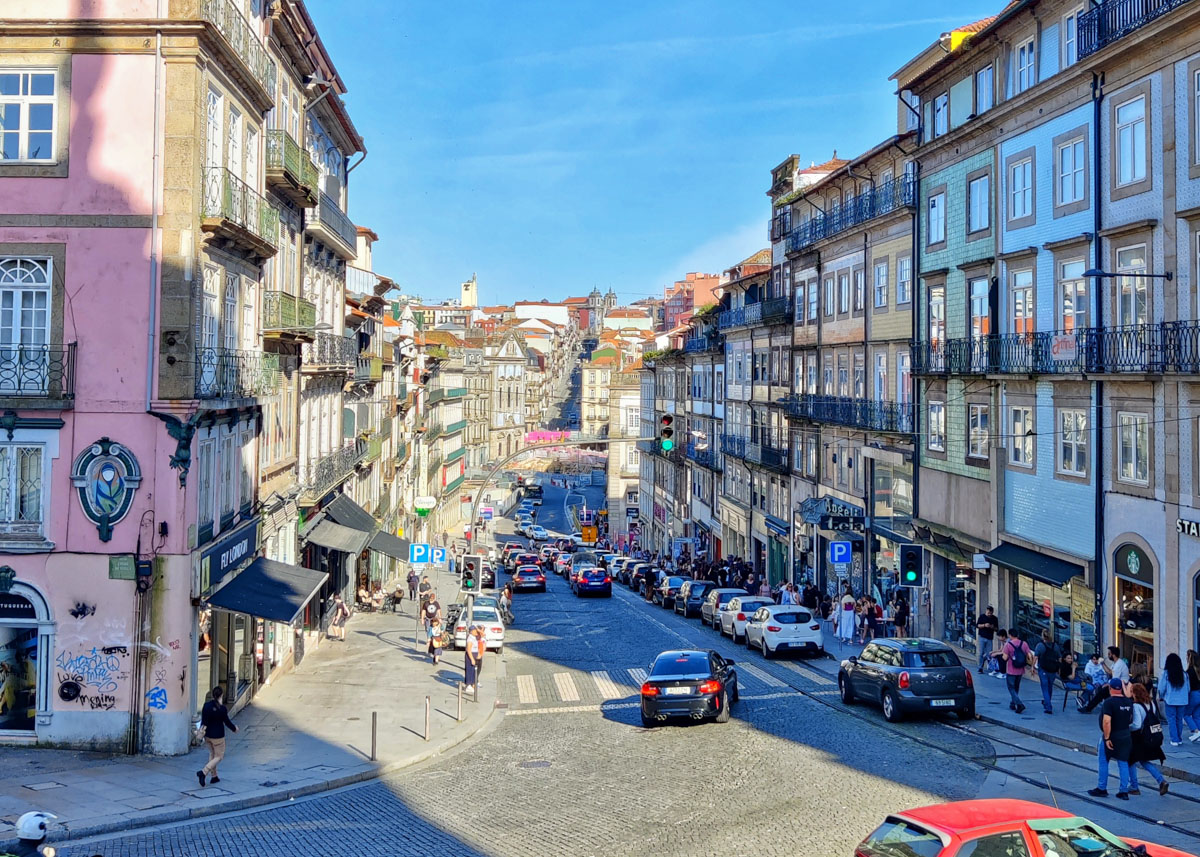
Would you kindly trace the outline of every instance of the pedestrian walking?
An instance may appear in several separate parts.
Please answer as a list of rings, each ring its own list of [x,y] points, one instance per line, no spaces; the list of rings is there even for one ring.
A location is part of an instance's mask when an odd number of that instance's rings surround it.
[[[1167,654],[1164,664],[1164,673],[1159,681],[1158,692],[1164,703],[1164,711],[1169,733],[1171,746],[1181,746],[1183,742],[1182,733],[1184,721],[1184,716],[1188,709],[1189,689],[1187,676],[1181,659],[1177,653]]]
[[[428,575],[423,575],[418,586],[418,596],[423,607],[425,602],[431,597],[433,597],[433,587],[429,580]]]
[[[425,630],[426,638],[429,639],[432,632],[432,624],[435,620],[440,623],[443,619],[441,606],[436,597],[436,593],[431,590],[428,597],[423,603],[421,610],[421,615]]]
[[[893,618],[894,633],[896,637],[906,637],[908,633],[908,625],[910,614],[909,607],[906,599],[902,596],[898,596],[896,600],[896,606]]]
[[[1185,717],[1185,721],[1191,730],[1189,741],[1194,742],[1200,741],[1200,655],[1194,650],[1188,650],[1186,670],[1189,684],[1189,692],[1188,711]]]
[[[1005,673],[1006,685],[1010,695],[1010,709],[1020,715],[1026,708],[1019,696],[1021,681],[1033,656],[1027,644],[1020,638],[1017,629],[1013,628],[1008,630],[1008,641],[1004,646],[1005,662]]]
[[[204,767],[196,772],[201,788],[206,786],[206,778],[210,778],[212,783],[219,783],[218,766],[225,754],[226,744],[225,732],[226,726],[236,733],[238,729],[229,718],[227,709],[223,702],[224,689],[219,685],[212,690],[211,699],[202,706],[201,725],[204,731],[205,743],[210,756]]]
[[[976,622],[976,629],[978,640],[979,659],[978,670],[981,674],[986,671],[987,663],[991,655],[995,633],[999,628],[999,621],[994,612],[994,607],[988,606],[983,614],[979,616]]]
[[[408,590],[408,598],[414,601],[416,600],[418,584],[419,584],[420,578],[416,571],[411,568],[406,578]]]
[[[335,593],[333,601],[332,618],[329,633],[330,638],[345,642],[345,626],[350,616],[350,611],[348,606],[343,599],[341,593]]]
[[[848,644],[852,643],[856,633],[856,603],[848,585],[841,600],[837,626],[837,636],[843,643]]]
[[[464,676],[465,692],[474,693],[477,679],[477,672],[479,665],[479,660],[477,647],[474,643],[474,637],[470,629],[468,633],[465,646],[464,665]]]
[[[1094,797],[1108,797],[1109,760],[1117,761],[1119,776],[1119,790],[1116,795],[1117,799],[1127,800],[1129,791],[1133,788],[1129,761],[1132,750],[1132,704],[1130,699],[1124,695],[1124,684],[1121,679],[1114,678],[1109,680],[1109,697],[1104,701],[1099,718],[1100,736],[1097,746],[1098,766],[1098,782],[1096,788],[1088,790],[1088,794]]]
[[[429,628],[429,639],[427,650],[431,657],[433,665],[439,664],[444,645],[442,633],[441,620],[435,617],[430,623]]]
[[[1144,768],[1156,782],[1160,796],[1168,794],[1169,786],[1157,763],[1166,760],[1162,749],[1163,731],[1159,714],[1147,688],[1140,684],[1131,684],[1132,712],[1131,726],[1132,746],[1130,761],[1131,794],[1140,795],[1137,766]]]
[[[476,648],[476,684],[481,683],[482,671],[484,663],[486,651],[486,639],[485,630],[482,625],[476,625],[474,631],[474,640]]]
[[[1048,715],[1053,715],[1053,695],[1054,683],[1057,678],[1061,663],[1061,656],[1050,629],[1043,629],[1041,639],[1034,651],[1036,666],[1040,684],[1044,713]]]

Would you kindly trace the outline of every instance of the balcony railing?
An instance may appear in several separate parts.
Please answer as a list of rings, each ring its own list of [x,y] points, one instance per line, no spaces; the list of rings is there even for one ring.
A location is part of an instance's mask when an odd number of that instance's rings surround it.
[[[762,322],[768,324],[784,321],[790,322],[792,318],[792,299],[788,297],[779,297],[763,301],[761,305],[761,314]]]
[[[869,400],[847,397],[806,394],[792,395],[784,400],[787,411],[790,415],[818,422],[889,433],[909,433],[913,432],[914,407],[912,402],[900,402]]]
[[[722,351],[724,347],[724,337],[717,335],[711,336],[700,336],[692,337],[686,340],[684,348],[686,353],[694,353],[717,352]]]
[[[372,358],[368,355],[358,354],[355,360],[354,381],[367,381],[371,380],[372,364]]]
[[[44,399],[69,401],[74,399],[76,342],[63,345],[11,344],[0,345],[0,398]]]
[[[715,449],[710,445],[704,449],[697,448],[695,442],[689,442],[686,446],[686,457],[691,460],[713,471],[720,471],[719,458]]]
[[[358,347],[355,338],[326,332],[318,332],[313,342],[304,344],[303,359],[306,366],[335,371],[350,371],[355,367],[358,356]]]
[[[381,357],[371,356],[368,369],[369,375],[369,379],[373,381],[381,381],[383,376],[383,360]]]
[[[1080,58],[1084,58],[1134,32],[1167,13],[1187,4],[1191,0],[1105,0],[1080,14],[1078,20],[1078,53]]]
[[[355,440],[349,442],[340,449],[322,458],[302,476],[302,485],[301,496],[304,500],[315,501],[343,482],[353,471],[356,465],[363,460],[367,452],[367,445],[365,441]]]
[[[721,434],[721,453],[783,473],[789,472],[790,468],[787,447],[777,446],[742,436],[729,434]],[[768,433],[764,432],[763,437]]]
[[[451,434],[464,429],[468,422],[464,419],[446,425],[445,430],[445,434]]]
[[[381,473],[383,482],[387,483],[394,482],[397,469],[396,463],[396,459],[390,458],[382,460],[382,469]]]
[[[270,94],[274,94],[276,87],[276,67],[269,59],[267,53],[233,0],[203,0],[201,13],[204,19],[213,25],[245,66],[252,77]]]
[[[366,441],[367,447],[366,455],[364,460],[369,461],[373,461],[380,458],[382,451],[382,446],[383,438],[377,433],[369,436]]]
[[[357,240],[356,228],[334,199],[322,191],[316,206],[308,209],[305,226],[316,227],[328,237],[334,238],[333,247],[340,242],[341,246],[335,248],[342,251],[341,255],[347,259],[353,258],[356,252]]]
[[[275,331],[302,333],[312,330],[315,325],[316,306],[311,302],[279,290],[265,290],[263,294],[263,316],[262,325],[264,333]]]
[[[195,368],[195,393],[197,399],[252,398],[274,392],[279,385],[280,373],[279,355],[255,351],[248,351],[210,347],[196,349]]]
[[[395,445],[396,450],[395,457],[396,461],[403,462],[408,457],[409,446],[406,440],[398,440]]]
[[[220,230],[240,245],[266,256],[274,255],[279,229],[279,213],[265,199],[225,167],[208,167],[205,171],[203,214],[209,228]]]
[[[385,416],[380,423],[378,434],[383,438],[391,437],[393,431],[394,417],[390,416]]]
[[[461,398],[467,395],[468,391],[466,387],[453,387],[447,389],[445,393],[446,398]]]
[[[445,389],[440,387],[427,390],[426,401],[427,405],[432,405],[442,401],[445,397]]]
[[[795,228],[788,236],[785,250],[789,253],[801,252],[816,243],[880,216],[893,212],[902,208],[915,206],[917,193],[916,181],[912,176],[904,175],[889,182],[883,183],[848,200],[839,208],[823,214],[819,214]]]
[[[316,204],[319,190],[319,172],[307,151],[284,129],[271,129],[266,132],[266,177],[268,181],[275,180],[295,202],[309,205]]]

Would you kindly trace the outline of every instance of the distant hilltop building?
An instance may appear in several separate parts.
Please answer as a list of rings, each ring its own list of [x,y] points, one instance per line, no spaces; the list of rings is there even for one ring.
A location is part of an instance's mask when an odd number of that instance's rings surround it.
[[[472,308],[478,306],[478,290],[477,275],[473,273],[472,278],[468,281],[461,284],[460,291],[461,296],[460,303],[461,307]]]

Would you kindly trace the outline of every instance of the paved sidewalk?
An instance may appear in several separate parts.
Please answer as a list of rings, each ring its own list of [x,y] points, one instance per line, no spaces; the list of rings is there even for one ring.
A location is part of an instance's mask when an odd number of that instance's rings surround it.
[[[280,801],[347,785],[416,763],[453,747],[480,731],[494,712],[502,662],[492,653],[485,662],[478,703],[463,696],[463,721],[456,721],[463,654],[453,651],[435,668],[425,654],[425,646],[414,644],[415,618],[411,603],[403,614],[358,614],[349,622],[346,642],[326,641],[297,668],[261,690],[253,703],[232,718],[240,731],[228,735],[228,755],[220,766],[220,783],[200,789],[195,773],[208,758],[202,747],[180,757],[132,757],[43,749],[5,749],[0,756],[0,852],[12,837],[12,823],[22,813],[35,808],[59,815],[51,839],[62,840],[181,820]],[[376,762],[371,761],[371,711],[378,711]],[[430,697],[430,741],[424,740],[426,694]]]
[[[1054,715],[1043,714],[1040,685],[1036,679],[1023,679],[1020,693],[1027,710],[1021,716],[1008,709],[1009,699],[1004,678],[977,673],[977,664],[968,653],[960,651],[960,656],[975,678],[977,725],[992,724],[1076,751],[1095,754],[1098,734],[1098,713],[1084,714],[1078,711],[1073,698],[1067,701],[1066,710],[1062,710],[1063,692],[1061,686],[1056,687],[1054,695]],[[1163,746],[1167,761],[1162,765],[1163,773],[1170,778],[1200,783],[1200,744],[1187,741],[1186,736],[1182,747]],[[828,659],[809,659],[806,663],[834,677],[842,658],[861,652],[861,645],[844,645],[827,632],[825,637]],[[997,734],[1003,740],[1020,740],[1020,736]],[[979,730],[986,737],[994,737],[986,726]]]

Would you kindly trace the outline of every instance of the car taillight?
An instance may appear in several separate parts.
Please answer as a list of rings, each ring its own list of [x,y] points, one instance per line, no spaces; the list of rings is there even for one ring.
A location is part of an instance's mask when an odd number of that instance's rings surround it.
[[[657,696],[660,692],[659,688],[648,683],[644,683],[641,688],[641,695],[646,696]]]
[[[735,618],[739,621],[745,621],[746,618],[744,613],[739,612]]]
[[[543,575],[538,575],[537,580],[540,582],[545,582],[545,576]]]
[[[813,624],[809,626],[811,631],[812,630],[820,630],[820,625],[818,624]]]
[[[783,629],[779,626],[767,626],[766,630],[770,632],[777,633]]]
[[[607,584],[611,583],[611,577],[607,576],[606,576],[603,581],[603,582]]]
[[[967,687],[972,688],[973,686],[973,678],[969,669],[964,669],[964,673],[966,681]]]
[[[697,688],[698,693],[704,694],[715,693],[719,693],[723,687],[718,680],[708,680],[699,684]]]
[[[456,627],[456,631],[464,631],[466,630],[466,626],[464,625],[459,625]]]
[[[906,670],[900,673],[898,681],[898,686],[902,689],[908,689],[910,686],[910,675]]]
[[[497,634],[502,633],[504,629],[501,627],[497,626],[490,629],[491,632]]]

